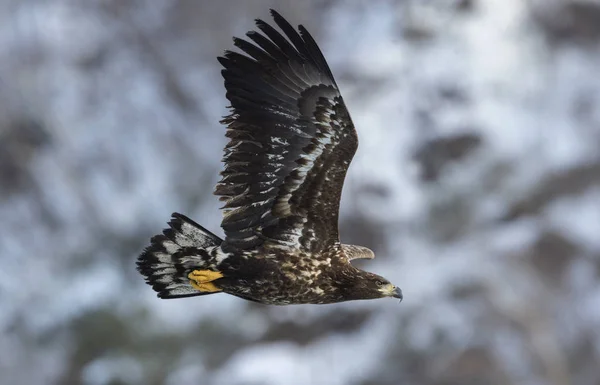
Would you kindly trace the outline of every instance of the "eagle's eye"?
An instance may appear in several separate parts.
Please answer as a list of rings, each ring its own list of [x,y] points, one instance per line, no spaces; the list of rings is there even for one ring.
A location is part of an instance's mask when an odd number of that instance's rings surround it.
[[[380,287],[384,285],[384,282],[380,280],[377,280],[376,283],[376,285]]]

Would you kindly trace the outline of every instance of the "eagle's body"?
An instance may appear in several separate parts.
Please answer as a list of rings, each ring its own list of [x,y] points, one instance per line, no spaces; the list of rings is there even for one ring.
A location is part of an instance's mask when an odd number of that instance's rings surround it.
[[[293,255],[276,250],[259,250],[252,252],[226,255],[222,262],[216,266],[217,270],[222,272],[225,277],[220,279],[219,286],[224,292],[246,299],[269,304],[282,305],[294,303],[324,303],[339,302],[343,297],[341,292],[336,289],[335,283],[341,271],[334,261],[337,259],[333,256],[327,257],[324,253],[321,258],[316,259],[313,255],[299,254]],[[216,255],[220,256],[221,250],[216,247]]]
[[[232,113],[222,121],[228,125],[224,160],[225,168],[214,192],[225,204],[222,225],[226,237],[222,240],[182,214],[173,214],[169,229],[154,237],[138,261],[138,269],[162,298],[177,298],[223,292],[264,304],[327,303],[392,296],[401,298],[401,291],[380,276],[357,269],[350,264],[351,259],[375,257],[371,251],[363,247],[340,244],[338,230],[339,201],[346,172],[358,145],[356,132],[328,65],[314,40],[301,25],[299,34],[277,12],[271,11],[275,21],[286,37],[259,19],[257,25],[267,37],[253,31],[246,34],[254,43],[235,38],[234,42],[246,55],[228,51],[219,60],[224,67],[223,74]]]

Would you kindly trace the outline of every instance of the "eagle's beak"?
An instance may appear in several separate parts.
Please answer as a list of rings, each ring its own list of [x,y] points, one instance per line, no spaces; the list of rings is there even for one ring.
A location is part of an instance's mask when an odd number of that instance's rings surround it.
[[[401,299],[400,300],[400,303],[403,299],[403,296],[402,291],[399,287],[395,287],[392,297]]]
[[[381,292],[386,296],[402,299],[403,297],[402,290],[392,284],[387,284],[380,289]]]

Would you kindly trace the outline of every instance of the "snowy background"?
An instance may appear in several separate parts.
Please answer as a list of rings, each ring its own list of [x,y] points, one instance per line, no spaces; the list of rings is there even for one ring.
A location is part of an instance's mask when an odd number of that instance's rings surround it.
[[[0,384],[336,385],[600,384],[600,45],[600,0],[436,0],[306,1],[0,0]],[[379,300],[320,306],[265,307],[223,295],[172,301],[159,300],[133,268],[136,256],[165,225],[172,211],[185,213],[219,235],[220,212],[212,190],[218,176],[225,129],[217,123],[227,106],[216,56],[232,46],[231,35],[244,35],[256,17],[268,19],[268,7],[274,7],[294,24],[303,23],[318,40],[335,74],[358,130],[361,145],[346,180],[341,210],[341,240],[374,248],[378,258],[359,264],[396,282],[404,291],[405,301]]]

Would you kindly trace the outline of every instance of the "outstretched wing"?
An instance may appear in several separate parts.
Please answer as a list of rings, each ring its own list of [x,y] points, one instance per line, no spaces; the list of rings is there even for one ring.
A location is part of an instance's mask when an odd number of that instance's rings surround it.
[[[222,72],[232,113],[222,121],[228,125],[226,136],[231,139],[225,148],[225,167],[215,192],[225,204],[222,225],[226,235],[223,248],[251,249],[261,245],[297,249],[313,252],[325,250],[338,242],[338,214],[342,188],[346,172],[358,145],[356,132],[327,63],[313,38],[303,27],[299,25],[299,33],[279,14],[271,10],[273,18],[286,37],[265,22],[257,19],[256,24],[263,34],[253,31],[246,33],[251,41],[234,38],[234,44],[247,55],[228,51],[219,60],[224,68]]]

